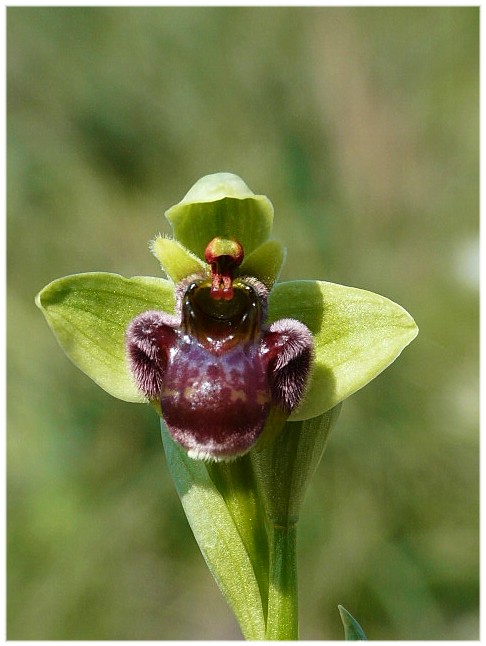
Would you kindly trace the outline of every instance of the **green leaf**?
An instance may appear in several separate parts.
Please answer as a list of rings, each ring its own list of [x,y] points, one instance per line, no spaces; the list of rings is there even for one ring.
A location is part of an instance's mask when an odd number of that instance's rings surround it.
[[[243,262],[238,271],[238,275],[245,275],[257,277],[270,290],[277,280],[286,256],[286,250],[281,243],[276,240],[269,240],[256,248],[251,254],[245,256]]]
[[[239,177],[230,173],[219,173],[203,177],[191,188],[182,201],[164,213],[172,226],[174,237],[192,252],[202,259],[207,245],[215,236],[238,240],[243,247],[245,254],[250,253],[269,238],[273,222],[273,206],[266,196],[255,195]]]
[[[174,239],[158,236],[150,245],[151,251],[159,261],[162,268],[171,279],[176,283],[192,274],[204,272],[208,269],[208,265],[202,261]]]
[[[258,489],[268,520],[270,543],[270,571],[268,601],[268,613],[266,639],[298,639],[297,585],[295,539],[296,527],[301,507],[307,488],[324,452],[330,432],[336,421],[341,405],[316,418],[298,422],[287,422],[272,444],[258,445],[249,452],[257,479]]]
[[[364,386],[394,361],[401,352],[417,335],[418,329],[412,317],[399,305],[382,296],[365,290],[317,281],[293,281],[276,285],[269,297],[269,321],[286,317],[295,318],[306,324],[314,335],[315,354],[309,386],[303,401],[289,419],[295,421],[314,417],[328,410]]]
[[[338,406],[315,418],[297,422],[287,422],[273,443],[262,448],[257,446],[249,452],[257,479],[258,488],[265,507],[266,514],[272,524],[282,526],[295,524],[298,520],[303,499],[310,481],[323,455],[330,432],[337,420],[341,406]]]
[[[225,502],[240,536],[251,562],[259,588],[263,609],[265,616],[267,610],[269,575],[269,549],[264,510],[258,495],[255,475],[249,454],[230,462],[206,462],[206,467],[211,478]]]
[[[128,279],[116,274],[96,272],[71,275],[51,282],[36,296],[36,304],[43,311],[48,323],[62,348],[73,363],[110,394],[125,401],[136,402],[146,401],[134,383],[127,362],[125,351],[125,331],[131,319],[147,310],[155,309],[173,312],[174,306],[173,284],[160,278],[136,277]]]
[[[247,548],[235,520],[235,515],[240,516],[234,507],[237,501],[233,501],[233,509],[226,501],[211,477],[207,465],[203,462],[190,459],[184,450],[172,440],[162,420],[162,438],[169,468],[189,523],[208,566],[224,596],[234,613],[247,640],[263,640],[265,633],[265,624],[264,613],[259,586]],[[243,505],[254,505],[247,498]],[[239,490],[238,496],[245,495],[244,491]],[[251,516],[246,519],[246,523],[253,521]]]
[[[338,605],[339,610],[344,629],[345,636],[345,640],[368,640],[363,630],[359,624],[353,616],[342,606]]]

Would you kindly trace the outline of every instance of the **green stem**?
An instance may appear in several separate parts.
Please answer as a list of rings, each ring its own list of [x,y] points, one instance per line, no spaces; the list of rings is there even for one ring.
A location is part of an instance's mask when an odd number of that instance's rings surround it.
[[[285,526],[273,525],[270,560],[270,577],[267,625],[265,639],[270,640],[298,640],[298,608],[297,585],[296,550],[296,524]]]
[[[257,582],[259,586],[265,621],[268,601],[269,552],[265,518],[265,514],[258,496],[253,468],[248,455],[228,463],[221,462],[207,463],[206,468],[213,482],[223,497],[251,561]]]

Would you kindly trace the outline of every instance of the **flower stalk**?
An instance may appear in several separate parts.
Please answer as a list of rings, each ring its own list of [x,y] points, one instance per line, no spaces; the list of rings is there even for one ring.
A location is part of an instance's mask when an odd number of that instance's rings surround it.
[[[298,598],[297,575],[296,542],[297,524],[292,523],[284,526],[273,524],[271,531],[270,575],[268,609],[268,618],[265,637],[268,640],[295,640],[299,639],[298,626]]]

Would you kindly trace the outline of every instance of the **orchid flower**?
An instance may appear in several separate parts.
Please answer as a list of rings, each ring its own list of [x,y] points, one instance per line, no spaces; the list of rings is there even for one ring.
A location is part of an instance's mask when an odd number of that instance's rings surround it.
[[[54,280],[37,295],[36,302],[69,359],[111,395],[126,401],[151,404],[161,417],[162,435],[168,465],[192,529],[208,565],[248,639],[296,639],[298,635],[295,547],[296,526],[304,493],[322,455],[341,402],[382,372],[417,335],[417,325],[403,308],[384,297],[368,291],[316,280],[277,282],[286,251],[280,242],[271,238],[273,206],[266,196],[254,194],[238,176],[228,173],[219,173],[201,178],[166,215],[173,229],[173,238],[158,236],[149,245],[167,277],[127,277],[103,272],[77,274]]]

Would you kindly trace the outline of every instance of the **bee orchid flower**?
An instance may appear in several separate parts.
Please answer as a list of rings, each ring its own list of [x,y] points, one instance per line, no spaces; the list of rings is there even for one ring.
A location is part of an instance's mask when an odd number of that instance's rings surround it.
[[[277,282],[286,251],[280,242],[271,238],[273,206],[266,196],[254,194],[236,174],[218,173],[201,178],[180,202],[166,212],[174,237],[155,237],[150,246],[167,277],[127,277],[101,272],[77,274],[54,280],[37,295],[36,301],[67,357],[107,392],[125,401],[151,403],[162,419],[163,440],[169,466],[187,516],[205,559],[237,618],[245,636],[250,639],[296,639],[297,633],[294,529],[305,488],[320,459],[339,404],[385,369],[417,335],[417,325],[401,306],[372,292],[317,280]]]
[[[289,414],[301,400],[309,371],[312,349],[312,335],[305,325],[294,319],[281,319],[266,327],[268,291],[264,284],[253,276],[242,276],[234,280],[234,271],[243,260],[243,250],[238,241],[215,238],[206,246],[205,257],[210,267],[210,277],[205,271],[182,280],[176,287],[176,316],[155,310],[138,315],[130,324],[127,331],[127,349],[136,383],[147,398],[159,400],[164,419],[173,438],[187,450],[190,457],[217,460],[233,459],[247,452],[255,443],[262,431],[273,403]]]

